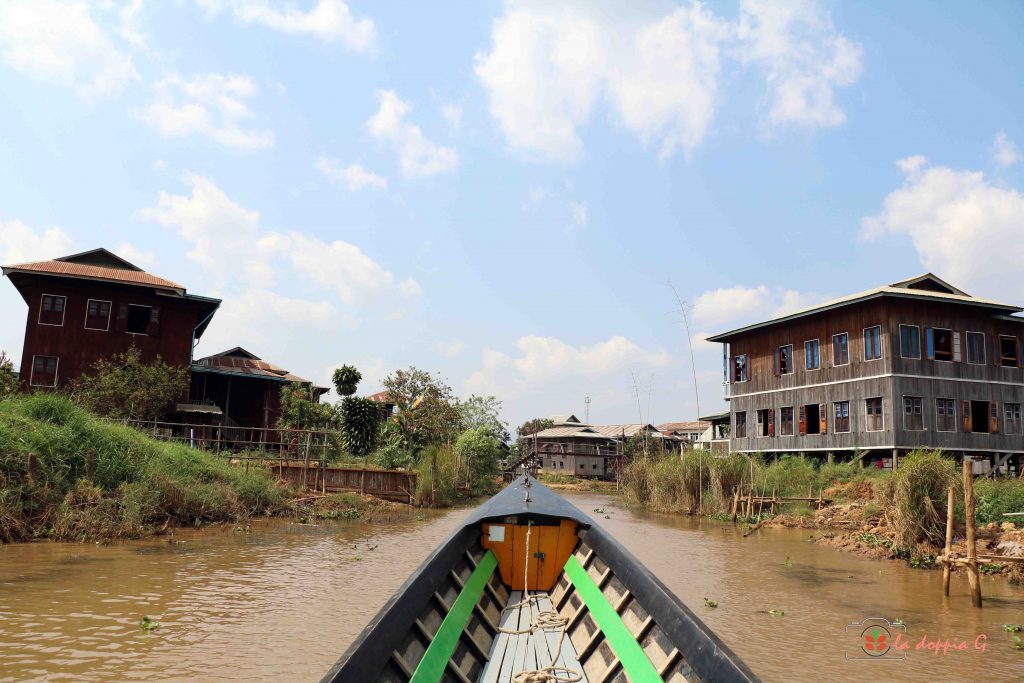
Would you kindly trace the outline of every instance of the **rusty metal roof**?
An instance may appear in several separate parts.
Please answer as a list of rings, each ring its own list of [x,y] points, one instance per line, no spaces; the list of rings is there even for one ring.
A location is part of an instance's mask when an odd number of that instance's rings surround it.
[[[528,440],[535,436],[538,438],[584,438],[609,439],[612,437],[597,433],[589,427],[571,426],[554,426],[523,438]]]
[[[657,425],[657,429],[662,432],[683,431],[694,431],[698,430],[703,431],[712,425],[707,421],[685,421],[683,422],[670,422]]]
[[[652,424],[643,424],[635,423],[633,424],[603,425],[592,425],[590,428],[599,433],[609,437],[619,437],[623,436],[630,437],[642,431],[646,430],[656,434],[658,431]]]
[[[287,370],[264,360],[239,346],[233,349],[196,360],[191,367],[200,372],[212,372],[218,374],[241,375],[273,380],[283,382],[289,382],[312,385],[311,381],[291,373]],[[328,389],[320,387],[315,388],[322,393],[326,393]]]
[[[51,260],[2,266],[5,276],[11,272],[34,273],[67,277],[89,279],[169,289],[184,296],[185,288],[179,284],[143,271],[124,268],[105,267],[59,260]]]

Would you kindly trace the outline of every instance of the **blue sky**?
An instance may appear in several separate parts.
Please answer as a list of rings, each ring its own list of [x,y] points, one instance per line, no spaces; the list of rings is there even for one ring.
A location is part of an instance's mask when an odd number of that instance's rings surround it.
[[[331,367],[352,362],[364,370],[367,393],[392,369],[413,365],[442,373],[460,394],[486,393],[503,399],[509,422],[559,412],[582,412],[589,392],[594,422],[691,420],[697,413],[686,343],[668,280],[689,304],[702,413],[722,409],[720,350],[702,336],[797,307],[931,270],[972,293],[1024,303],[1024,176],[1021,171],[1024,8],[1014,3],[861,3],[501,2],[413,3],[328,0],[213,0],[74,2],[3,2],[0,14],[0,262],[13,263],[106,246],[153,272],[226,301],[197,350],[200,355],[240,345],[301,375],[326,383]],[[19,358],[25,305],[10,284],[0,287],[0,346]]]

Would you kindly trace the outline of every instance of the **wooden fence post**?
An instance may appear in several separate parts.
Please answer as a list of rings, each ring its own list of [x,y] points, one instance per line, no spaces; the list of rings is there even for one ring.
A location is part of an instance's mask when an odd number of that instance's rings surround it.
[[[732,523],[735,524],[737,520],[738,508],[739,503],[740,487],[736,486],[734,493],[734,498],[732,508]]]
[[[973,483],[972,463],[965,458],[963,465],[963,475],[964,481],[967,552],[967,567],[973,607],[982,608],[982,599],[980,583],[980,577],[977,560],[975,532],[975,505]]]
[[[94,449],[87,450],[86,459],[86,478],[90,485],[92,485],[94,481],[95,459],[96,454]]]
[[[947,517],[944,556],[946,560],[943,564],[943,587],[944,595],[949,597],[952,564],[950,560],[953,533],[954,515],[954,487],[950,486],[948,490],[947,503]]]

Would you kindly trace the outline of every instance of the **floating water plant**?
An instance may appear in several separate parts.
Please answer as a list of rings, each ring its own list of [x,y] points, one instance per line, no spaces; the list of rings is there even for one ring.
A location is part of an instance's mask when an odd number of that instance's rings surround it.
[[[776,609],[771,609],[767,611],[769,615],[777,617],[784,616],[784,611]]]
[[[786,556],[784,563],[784,566],[789,567],[795,566],[793,562],[789,556]]]
[[[1020,632],[1024,631],[1024,624],[1003,624],[1003,629],[1008,632]]]
[[[153,631],[159,628],[160,626],[159,622],[154,621],[150,616],[144,616],[140,622],[139,625],[142,630],[149,632]]]
[[[718,604],[717,602],[706,597],[704,599],[705,606],[709,608],[717,608]]]

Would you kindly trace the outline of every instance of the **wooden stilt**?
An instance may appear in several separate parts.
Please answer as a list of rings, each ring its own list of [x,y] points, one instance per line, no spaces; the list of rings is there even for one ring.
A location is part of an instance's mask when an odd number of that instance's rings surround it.
[[[734,498],[732,508],[732,523],[736,524],[737,518],[738,509],[740,494],[740,488],[737,486],[734,492]]]
[[[982,597],[980,583],[980,576],[978,566],[975,533],[975,507],[973,483],[972,463],[965,459],[963,463],[963,475],[964,481],[967,553],[967,567],[973,607],[982,608]]]
[[[954,487],[950,486],[948,490],[947,503],[947,514],[946,531],[944,551],[944,557],[948,559],[951,552],[954,517]],[[949,596],[952,565],[948,562],[943,562],[943,590],[945,596]]]
[[[771,508],[771,513],[773,516],[776,514],[777,492],[776,488],[773,487],[772,495]]]

